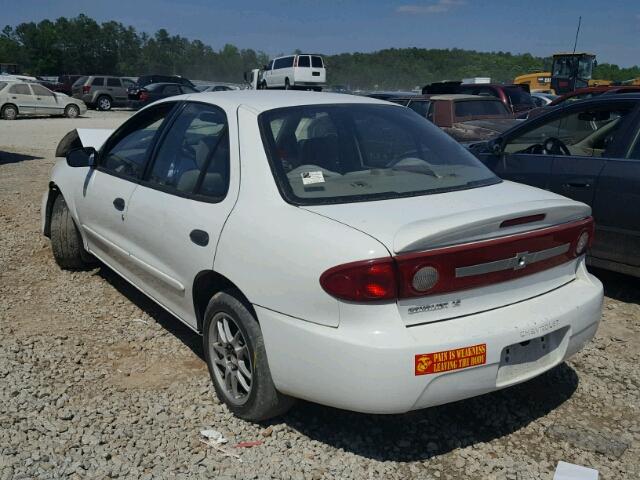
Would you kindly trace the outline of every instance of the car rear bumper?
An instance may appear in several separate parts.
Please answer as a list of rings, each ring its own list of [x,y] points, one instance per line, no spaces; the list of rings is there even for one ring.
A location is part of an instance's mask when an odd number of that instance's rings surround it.
[[[602,284],[588,272],[582,259],[575,280],[546,294],[502,308],[450,320],[406,328],[399,318],[384,318],[377,313],[383,306],[371,306],[370,317],[350,322],[350,318],[341,318],[339,328],[332,328],[307,322],[256,306],[271,372],[276,387],[282,392],[292,396],[339,408],[370,413],[400,413],[451,402],[493,391],[528,380],[552,368],[581,349],[595,334],[601,317],[603,296]],[[483,363],[451,371],[417,374],[418,355],[449,351],[483,344],[486,352]],[[547,350],[540,350],[542,344],[545,337]],[[509,355],[519,357],[508,362]]]

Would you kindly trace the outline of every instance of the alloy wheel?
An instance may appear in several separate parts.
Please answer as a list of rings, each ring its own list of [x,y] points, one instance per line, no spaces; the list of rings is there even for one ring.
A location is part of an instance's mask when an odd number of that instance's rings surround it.
[[[102,110],[109,110],[111,107],[111,103],[109,99],[107,98],[101,98],[99,101],[99,108]]]
[[[232,317],[224,312],[219,312],[212,317],[209,333],[209,356],[212,361],[215,379],[229,401],[235,405],[242,405],[247,401],[252,388],[253,368],[248,345],[242,332]]]

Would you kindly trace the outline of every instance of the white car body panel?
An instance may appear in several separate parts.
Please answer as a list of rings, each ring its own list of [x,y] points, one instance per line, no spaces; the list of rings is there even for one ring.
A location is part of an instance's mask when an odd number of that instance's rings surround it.
[[[50,179],[62,193],[90,251],[194,330],[198,328],[192,299],[192,279],[198,271],[213,269],[236,285],[253,306],[262,332],[273,382],[282,393],[337,407],[373,413],[399,413],[467,398],[527,380],[555,366],[580,349],[596,332],[602,309],[603,290],[601,283],[586,271],[584,256],[550,269],[514,280],[465,291],[458,315],[445,321],[438,311],[408,316],[408,307],[456,296],[448,294],[401,300],[360,303],[338,300],[321,289],[319,278],[329,268],[349,262],[389,257],[395,254],[537,229],[589,216],[589,208],[545,191],[507,182],[498,185],[434,195],[372,202],[305,207],[288,204],[280,194],[261,141],[257,118],[264,110],[300,104],[385,103],[373,99],[332,94],[240,91],[180,96],[214,104],[227,111],[231,145],[229,193],[221,203],[198,202],[141,186],[89,168],[71,168],[63,161],[56,162]],[[413,373],[416,355],[477,345],[486,345],[486,363],[470,368],[419,376]],[[546,338],[550,353],[512,366],[505,358],[506,347]],[[508,228],[497,233],[502,220],[542,211],[548,216],[538,223]],[[211,240],[206,247],[195,247],[188,237],[191,228],[207,230]],[[107,133],[76,132],[83,145],[103,145]],[[125,199],[125,211],[116,211],[111,203],[116,196]],[[48,193],[42,202],[44,224]]]

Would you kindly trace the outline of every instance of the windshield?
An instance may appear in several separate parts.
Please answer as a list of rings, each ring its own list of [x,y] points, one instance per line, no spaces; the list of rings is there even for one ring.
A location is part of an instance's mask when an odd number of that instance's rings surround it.
[[[498,178],[457,142],[410,109],[388,105],[339,104],[290,107],[267,111],[259,116],[264,145],[279,187],[286,200],[296,204],[312,205],[326,203],[339,203],[421,195],[482,186],[501,182]]]

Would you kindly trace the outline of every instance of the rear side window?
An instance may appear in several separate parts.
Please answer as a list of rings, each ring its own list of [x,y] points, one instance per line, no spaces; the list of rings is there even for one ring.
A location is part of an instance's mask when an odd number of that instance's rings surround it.
[[[310,67],[310,57],[308,56],[299,56],[298,59],[298,67]]]
[[[104,86],[105,82],[105,81],[104,77],[98,77],[94,78],[91,84],[93,86]]]
[[[312,67],[317,68],[322,68],[323,66],[323,62],[322,57],[318,56],[313,56],[311,57],[312,61]]]
[[[226,195],[229,181],[229,146],[226,114],[216,106],[192,103],[187,105],[174,122],[159,148],[148,180],[150,184],[159,186],[166,190],[187,194],[201,195],[209,198],[222,199]]]
[[[23,95],[31,95],[31,91],[28,86],[29,85],[23,84],[15,84],[10,87],[9,92],[9,93]]]
[[[37,84],[32,84],[31,87],[33,91],[36,96],[54,96],[53,92],[46,88],[42,86]]]
[[[181,92],[178,85],[166,85],[163,90],[163,93],[167,95],[177,95],[181,94]]]
[[[509,112],[503,103],[499,101],[490,101],[487,98],[487,101],[479,101],[475,100],[471,101],[463,101],[455,102],[455,116],[458,117],[479,116],[500,115],[509,116]]]
[[[107,78],[107,86],[110,87],[120,87],[121,85],[121,83],[119,79],[117,78]]]
[[[137,114],[124,124],[110,140],[99,160],[99,167],[105,171],[128,179],[137,180],[142,174],[155,137],[164,120],[168,116],[175,104],[170,101],[145,110]]]

